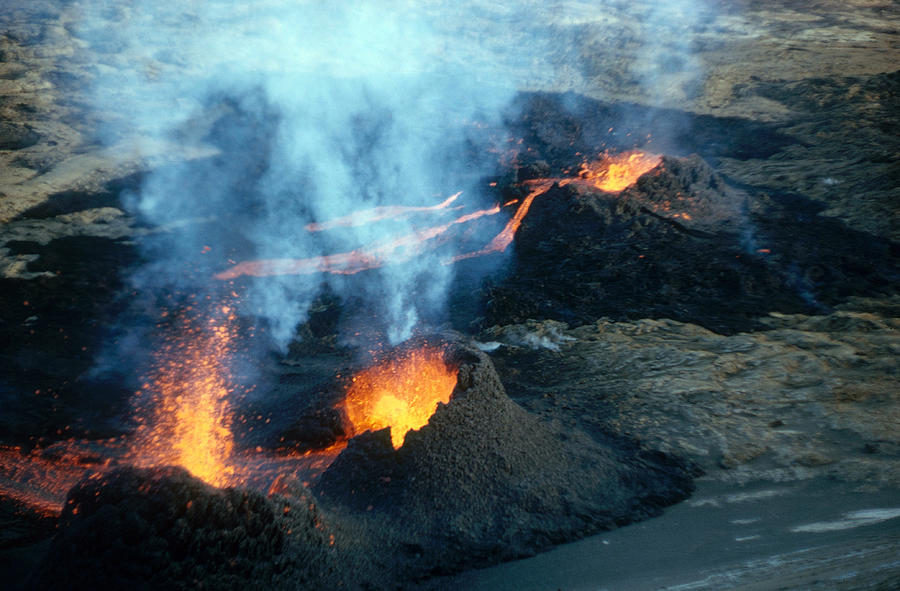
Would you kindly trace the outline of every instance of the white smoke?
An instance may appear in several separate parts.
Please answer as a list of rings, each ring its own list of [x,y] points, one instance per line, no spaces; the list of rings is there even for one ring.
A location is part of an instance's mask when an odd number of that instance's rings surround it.
[[[319,237],[303,230],[305,226],[383,205],[427,206],[463,189],[471,201],[481,199],[472,183],[491,169],[466,160],[464,150],[480,140],[478,129],[499,125],[499,115],[515,88],[505,80],[501,66],[486,59],[475,65],[458,52],[442,27],[440,11],[418,3],[380,2],[229,2],[161,3],[147,0],[96,5],[85,17],[84,36],[111,50],[99,66],[95,95],[100,110],[108,113],[107,140],[138,142],[147,153],[167,149],[217,153],[216,157],[178,162],[152,172],[128,203],[147,221],[159,227],[194,219],[193,231],[164,236],[149,244],[151,262],[135,279],[140,287],[151,290],[167,284],[193,288],[208,277],[198,253],[222,254],[238,244],[244,245],[241,255],[260,259],[303,258],[351,250],[413,232],[411,220],[355,227]],[[441,307],[454,269],[435,256],[422,255],[369,272],[360,297],[382,317],[392,342],[407,339],[423,311]],[[248,308],[267,321],[277,344],[286,345],[324,280],[340,293],[346,282],[326,275],[286,276],[255,280],[249,295]],[[470,53],[479,40],[471,35],[464,41]]]
[[[95,107],[105,115],[104,137],[112,144],[140,145],[147,154],[174,153],[172,164],[154,169],[128,203],[151,224],[162,227],[188,224],[190,231],[177,231],[148,242],[150,263],[134,280],[146,291],[170,285],[195,290],[216,271],[206,260],[305,258],[350,250],[415,230],[409,219],[318,234],[304,232],[304,226],[382,205],[429,206],[462,189],[469,200],[484,200],[474,183],[495,163],[467,160],[464,149],[489,141],[482,130],[500,127],[501,113],[518,89],[563,86],[577,61],[566,49],[579,41],[565,37],[573,18],[648,9],[638,24],[646,51],[633,67],[648,87],[669,84],[672,70],[691,73],[696,69],[679,28],[692,26],[696,15],[682,2],[596,2],[539,3],[338,1],[265,0],[252,3],[224,0],[166,3],[153,0],[114,0],[87,3],[80,33],[101,56],[96,65]],[[256,279],[248,294],[247,308],[266,321],[277,344],[284,347],[325,281],[340,295],[350,289],[381,318],[393,343],[408,337],[424,312],[441,307],[453,273],[444,253],[418,256],[367,273],[365,283],[326,275],[288,275]]]
[[[705,0],[666,0],[652,3],[646,19],[642,22],[643,50],[638,52],[633,68],[651,103],[661,106],[673,104],[689,104],[701,90],[705,81],[706,71],[696,53],[694,47],[701,33],[714,18],[716,14]]]

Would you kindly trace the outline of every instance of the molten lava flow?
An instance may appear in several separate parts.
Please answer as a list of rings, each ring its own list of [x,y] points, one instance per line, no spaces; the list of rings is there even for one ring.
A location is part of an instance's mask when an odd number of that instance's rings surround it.
[[[458,192],[438,204],[431,206],[382,206],[353,213],[349,215],[324,222],[306,224],[305,229],[310,232],[319,232],[341,227],[354,227],[388,219],[395,219],[402,218],[415,213],[437,212],[447,209],[463,192]]]
[[[492,253],[503,252],[512,242],[518,229],[529,210],[534,199],[551,188],[556,181],[555,179],[540,179],[533,181],[525,181],[532,189],[519,205],[515,213],[500,233],[495,236],[489,244],[477,251],[461,254],[454,257],[450,262],[455,262]]]
[[[635,183],[639,177],[659,165],[662,158],[658,155],[652,154],[637,150],[633,150],[613,155],[605,152],[600,160],[582,164],[579,174],[581,180],[600,190],[613,193],[621,191]]]
[[[346,397],[342,404],[354,434],[390,427],[392,443],[395,449],[401,447],[408,431],[418,429],[427,424],[439,403],[448,403],[457,381],[457,371],[444,363],[442,349],[426,346],[365,370],[354,376]]]
[[[425,251],[435,248],[454,226],[471,222],[479,218],[499,213],[501,205],[465,214],[444,224],[427,228],[351,251],[299,259],[274,259],[247,261],[235,265],[215,275],[218,280],[232,280],[244,276],[261,276],[324,273],[350,275],[391,264],[402,263]],[[521,201],[515,213],[502,230],[483,248],[446,259],[445,264],[503,251],[511,244],[517,231],[535,199],[556,184],[563,186],[570,184],[581,185],[611,193],[618,193],[633,184],[642,175],[659,165],[661,156],[637,150],[617,154],[603,153],[598,160],[582,164],[578,177],[542,178],[524,182],[531,190]],[[306,230],[318,232],[344,226],[359,226],[391,218],[396,218],[417,212],[445,211],[458,197],[458,193],[436,205],[418,207],[396,206],[383,206],[322,223],[306,225]],[[515,204],[516,200],[506,202],[503,207]]]
[[[231,429],[232,418],[228,400],[232,388],[227,364],[235,334],[233,310],[223,306],[203,325],[198,326],[185,322],[180,333],[156,353],[157,362],[150,381],[143,388],[151,399],[153,419],[141,428],[133,455],[138,465],[181,465],[197,477],[212,485],[221,486],[231,483],[234,470],[230,463],[233,444]]]
[[[37,448],[27,452],[18,447],[0,446],[0,497],[23,507],[42,517],[58,517],[63,508],[68,491],[81,480],[95,473],[105,471],[111,462],[97,453],[107,447],[112,450],[122,446],[117,440],[90,441],[73,439],[54,443],[48,448]]]
[[[294,274],[309,274],[317,272],[326,272],[334,274],[352,275],[363,271],[381,267],[389,263],[398,263],[406,261],[435,245],[430,243],[445,234],[454,226],[467,223],[482,217],[497,214],[500,210],[499,206],[494,208],[475,211],[461,216],[444,224],[413,232],[369,247],[348,252],[298,259],[274,259],[247,261],[236,265],[215,275],[215,279],[226,280],[235,279],[241,276],[264,276]]]

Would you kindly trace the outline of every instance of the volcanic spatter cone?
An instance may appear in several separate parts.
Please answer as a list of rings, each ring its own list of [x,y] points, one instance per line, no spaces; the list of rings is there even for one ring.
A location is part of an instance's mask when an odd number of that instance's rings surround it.
[[[410,575],[449,571],[533,553],[547,546],[658,513],[662,507],[684,498],[693,489],[686,465],[674,458],[642,449],[629,440],[593,436],[538,419],[508,397],[488,355],[458,339],[445,347],[445,363],[457,370],[457,382],[448,404],[439,404],[426,426],[407,433],[403,446],[394,450],[389,429],[365,432],[351,439],[346,449],[312,487],[317,496],[359,516],[373,538],[383,537],[387,547],[406,549]]]
[[[203,482],[182,468],[141,468],[125,467],[85,480],[70,491],[51,549],[33,576],[28,588],[43,589],[251,589],[341,588],[330,536],[312,499],[303,495],[301,486],[268,497],[256,491],[236,488],[218,489]]]
[[[662,156],[659,165],[618,194],[608,193],[583,182],[558,183],[536,200],[518,232],[511,273],[487,292],[486,328],[546,319],[578,325],[594,322],[599,317],[623,319],[664,317],[695,323],[724,334],[755,328],[768,312],[809,313],[846,295],[848,284],[864,291],[885,282],[865,259],[879,260],[883,244],[861,242],[848,231],[836,232],[827,219],[810,217],[804,226],[786,227],[777,220],[802,213],[787,211],[772,197],[747,193],[730,186],[697,155],[685,158]],[[828,241],[836,238],[858,245],[837,257],[828,250]],[[798,235],[804,233],[801,248]]]
[[[441,335],[439,347],[429,346],[456,381],[447,403],[438,402],[426,425],[406,431],[403,440],[392,441],[390,427],[358,433],[319,479],[303,485],[292,474],[283,474],[266,494],[242,488],[219,489],[206,484],[179,468],[121,468],[87,479],[70,491],[58,534],[33,583],[33,588],[131,588],[300,589],[389,587],[432,574],[444,573],[533,553],[549,546],[656,514],[665,506],[685,498],[692,489],[691,468],[679,459],[646,449],[621,437],[585,433],[532,415],[508,397],[489,357],[455,335]],[[423,344],[415,341],[395,349],[384,363],[406,359]],[[408,399],[404,392],[387,392],[378,390],[399,400]],[[402,388],[417,389],[415,384],[400,381]]]
[[[766,327],[761,320],[771,312],[815,314],[840,304],[850,295],[891,293],[897,274],[895,248],[890,242],[857,232],[819,213],[823,208],[798,196],[733,187],[698,155],[684,157],[662,156],[657,166],[618,193],[603,191],[590,178],[559,181],[533,202],[516,235],[514,257],[508,276],[487,289],[484,327],[519,324],[532,320],[557,320],[572,325],[590,324],[603,316],[614,320],[666,318],[697,324],[724,335]],[[846,246],[838,252],[832,247],[838,243]]]

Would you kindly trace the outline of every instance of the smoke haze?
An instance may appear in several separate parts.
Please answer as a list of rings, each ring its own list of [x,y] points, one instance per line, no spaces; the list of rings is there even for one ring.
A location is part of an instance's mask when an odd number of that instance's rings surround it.
[[[576,55],[578,23],[626,9],[622,3],[495,4],[478,2],[291,2],[273,0],[250,3],[224,1],[164,3],[146,1],[95,3],[85,11],[82,34],[107,51],[96,69],[96,108],[109,114],[103,133],[107,143],[136,142],[147,152],[172,150],[196,155],[153,170],[125,203],[148,224],[170,230],[146,241],[147,265],[133,276],[139,290],[208,290],[214,274],[228,258],[298,259],[348,252],[412,233],[424,225],[415,216],[314,234],[304,227],[380,206],[430,207],[461,190],[471,210],[494,205],[477,184],[497,163],[478,156],[503,143],[502,114],[518,89],[583,85],[583,64]],[[338,295],[360,298],[383,323],[391,343],[406,339],[423,316],[441,308],[455,269],[442,262],[457,252],[451,244],[368,272],[363,282],[320,273],[254,278],[245,297],[246,311],[262,319],[278,348],[286,346],[324,282]],[[644,40],[643,57],[630,70],[653,94],[671,81],[668,72],[697,70],[679,27],[689,28],[699,13],[695,4],[654,2],[635,30],[619,32]]]

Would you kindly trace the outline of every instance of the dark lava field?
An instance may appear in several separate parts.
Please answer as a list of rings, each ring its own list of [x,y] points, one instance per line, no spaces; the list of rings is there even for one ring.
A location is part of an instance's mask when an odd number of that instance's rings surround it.
[[[143,0],[0,2],[0,573],[9,589],[497,589],[532,590],[895,589],[900,576],[900,91],[900,12],[894,2],[610,1],[414,3],[213,2],[165,8]]]

